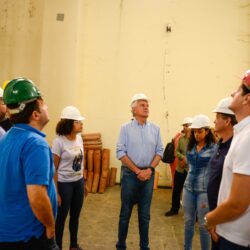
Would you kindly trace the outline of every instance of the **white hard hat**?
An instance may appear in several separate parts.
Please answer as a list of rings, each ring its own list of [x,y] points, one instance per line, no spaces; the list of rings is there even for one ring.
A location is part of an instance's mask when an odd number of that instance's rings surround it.
[[[68,106],[64,108],[61,113],[61,117],[59,118],[64,119],[69,119],[78,121],[82,121],[85,120],[85,117],[81,116],[80,112],[76,107],[72,106]]]
[[[198,128],[210,127],[210,120],[206,115],[200,114],[195,116],[194,115],[192,123],[190,127],[191,128],[200,129]]]
[[[139,93],[137,94],[136,94],[132,97],[131,104],[136,101],[138,100],[142,100],[149,101],[148,97],[144,94],[143,93]]]
[[[224,98],[219,101],[216,107],[213,111],[215,113],[221,113],[225,114],[234,115],[234,112],[228,108],[232,101],[232,97],[226,97],[228,98]]]
[[[3,90],[0,86],[0,98],[4,97],[3,96]]]
[[[190,117],[185,117],[182,123],[182,125],[188,124],[192,124],[193,119]]]

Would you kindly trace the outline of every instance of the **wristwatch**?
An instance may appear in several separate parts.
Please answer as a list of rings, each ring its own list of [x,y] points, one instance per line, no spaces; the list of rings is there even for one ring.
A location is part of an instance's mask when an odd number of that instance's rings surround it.
[[[208,231],[211,227],[208,222],[206,215],[204,218],[204,226]]]

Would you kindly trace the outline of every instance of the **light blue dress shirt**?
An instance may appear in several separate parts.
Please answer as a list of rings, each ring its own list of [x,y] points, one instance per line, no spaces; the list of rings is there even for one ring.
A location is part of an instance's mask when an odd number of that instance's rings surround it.
[[[151,122],[147,122],[143,125],[139,124],[137,120],[133,119],[132,121],[122,126],[117,144],[116,155],[119,160],[126,155],[131,159],[136,166],[141,167],[147,167],[151,165],[152,161],[157,154],[162,158],[164,148],[163,147],[160,136],[160,128]]]

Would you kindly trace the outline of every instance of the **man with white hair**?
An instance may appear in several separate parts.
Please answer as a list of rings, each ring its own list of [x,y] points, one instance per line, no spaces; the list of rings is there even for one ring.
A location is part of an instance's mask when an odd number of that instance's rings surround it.
[[[119,225],[118,240],[116,247],[119,250],[126,249],[126,241],[131,213],[134,205],[137,204],[138,208],[139,227],[140,239],[140,250],[149,250],[149,237],[150,207],[153,193],[154,175],[154,171],[162,157],[163,153],[163,147],[160,136],[160,131],[159,127],[150,122],[147,121],[149,110],[148,98],[143,94],[137,94],[133,96],[131,103],[131,110],[134,118],[128,123],[122,126],[118,140],[116,153],[119,160],[121,160],[123,167],[122,167],[121,196],[121,205]]]
[[[239,87],[232,95],[233,99],[229,107],[235,114],[238,124],[234,126],[234,136],[229,150],[224,163],[222,179],[219,193],[218,204],[216,209],[206,214],[204,218],[205,224],[209,231],[215,235],[214,230],[220,236],[220,249],[225,249],[229,250],[238,249],[250,249],[250,166],[250,156],[249,152],[250,144],[250,69],[245,74]]]

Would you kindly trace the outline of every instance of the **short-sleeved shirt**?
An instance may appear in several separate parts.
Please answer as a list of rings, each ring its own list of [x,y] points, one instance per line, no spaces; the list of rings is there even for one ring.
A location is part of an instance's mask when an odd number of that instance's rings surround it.
[[[233,174],[250,175],[250,156],[249,152],[250,144],[250,116],[247,117],[234,126],[234,136],[229,150],[224,163],[223,172],[219,194],[218,201],[218,206],[229,197],[231,191],[233,176]],[[232,242],[238,245],[245,246],[250,246],[250,205],[248,208],[241,216],[234,220],[216,226],[216,230],[219,235]]]
[[[82,138],[80,134],[78,134],[75,140],[70,140],[65,136],[58,136],[54,139],[52,149],[53,154],[57,155],[60,159],[58,169],[57,171],[58,175],[58,181],[61,182],[72,182],[77,181],[83,177],[83,159],[84,155],[83,142]]]
[[[120,159],[126,155],[133,161],[133,163],[139,167],[147,167],[151,165],[152,161],[157,154],[162,158],[164,148],[163,147],[160,136],[160,128],[156,125],[150,122],[146,122],[146,123],[142,125],[134,118],[130,123],[124,124],[121,128],[120,135],[117,144],[116,154],[118,159]]]
[[[44,231],[44,227],[38,220],[33,213],[29,203],[26,189],[27,185],[45,185],[50,199],[54,214],[56,217],[57,202],[54,181],[54,170],[53,157],[49,145],[44,139],[45,135],[38,130],[30,126],[23,124],[17,124],[9,130],[9,131],[0,141],[0,242],[8,242],[27,241],[33,237],[39,238]]]

